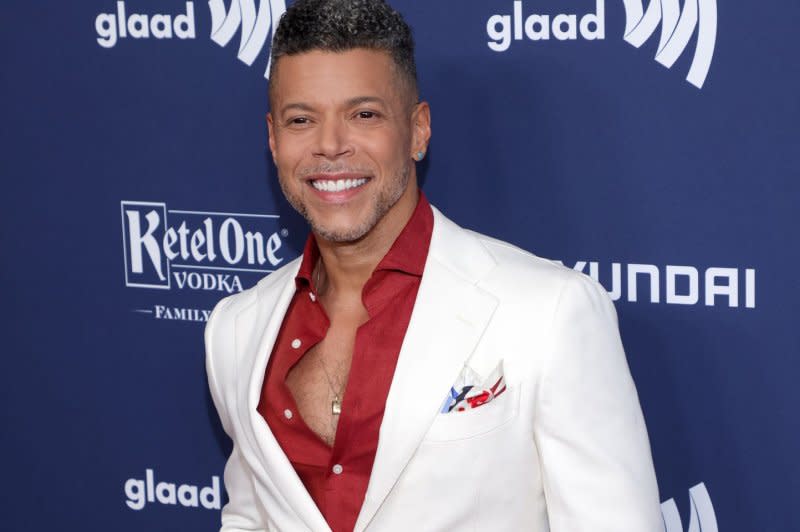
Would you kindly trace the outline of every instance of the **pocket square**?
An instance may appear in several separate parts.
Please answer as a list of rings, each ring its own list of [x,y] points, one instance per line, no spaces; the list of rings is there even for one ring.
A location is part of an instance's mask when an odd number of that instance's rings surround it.
[[[498,364],[488,377],[483,379],[472,369],[465,365],[462,371],[450,389],[440,411],[442,413],[460,412],[479,407],[490,402],[506,390],[503,368],[503,359]]]

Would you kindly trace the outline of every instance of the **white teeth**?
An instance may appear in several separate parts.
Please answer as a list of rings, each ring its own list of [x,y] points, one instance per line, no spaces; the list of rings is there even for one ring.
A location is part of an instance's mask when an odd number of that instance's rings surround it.
[[[366,183],[369,179],[363,178],[358,179],[325,180],[315,180],[311,182],[312,186],[317,190],[331,192],[338,192],[354,188],[359,187]]]

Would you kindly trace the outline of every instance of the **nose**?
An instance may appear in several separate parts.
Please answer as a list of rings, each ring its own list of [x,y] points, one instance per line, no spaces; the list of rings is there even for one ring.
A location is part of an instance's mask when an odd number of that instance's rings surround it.
[[[314,156],[330,159],[334,159],[352,154],[352,147],[350,143],[346,123],[339,118],[329,117],[324,120],[318,128],[318,135],[316,145],[314,151]]]

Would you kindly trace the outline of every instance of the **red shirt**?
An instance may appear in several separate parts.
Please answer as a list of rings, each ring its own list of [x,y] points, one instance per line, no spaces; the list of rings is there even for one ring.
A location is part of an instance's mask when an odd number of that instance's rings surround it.
[[[330,322],[323,308],[317,301],[311,274],[320,256],[313,234],[308,237],[296,281],[296,291],[285,316],[267,368],[258,409],[324,517],[334,532],[353,530],[365,496],[377,448],[380,427],[391,382],[418,290],[428,252],[433,224],[433,214],[422,192],[414,213],[362,290],[362,300],[370,318],[357,329],[349,376],[333,447],[329,446],[306,425],[286,384],[287,374],[305,353],[325,337]]]

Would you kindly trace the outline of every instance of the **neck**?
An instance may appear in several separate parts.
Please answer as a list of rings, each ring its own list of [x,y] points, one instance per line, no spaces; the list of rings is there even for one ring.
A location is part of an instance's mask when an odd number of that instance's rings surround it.
[[[398,201],[375,226],[367,235],[357,241],[351,242],[332,242],[315,235],[321,258],[314,271],[316,289],[321,296],[351,295],[360,297],[364,286],[381,260],[387,253],[413,214],[419,199],[419,193],[416,187],[409,186]]]

